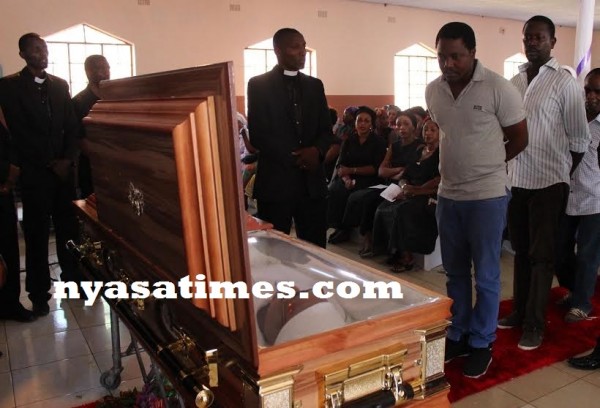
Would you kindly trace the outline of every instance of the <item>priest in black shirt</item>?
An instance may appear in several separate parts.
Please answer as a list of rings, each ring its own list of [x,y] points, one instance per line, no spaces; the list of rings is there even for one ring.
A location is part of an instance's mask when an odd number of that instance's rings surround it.
[[[77,226],[71,201],[74,195],[74,164],[77,158],[77,136],[79,125],[75,116],[67,84],[64,80],[45,72],[48,64],[48,51],[46,43],[38,34],[28,33],[19,38],[19,54],[28,64],[21,71],[0,80],[0,104],[14,142],[13,164],[20,168],[19,180],[23,207],[23,226],[26,249],[26,289],[32,302],[34,315],[43,316],[49,314],[51,280],[48,262],[48,247],[51,216],[54,225],[58,260],[62,271],[61,280],[78,281],[79,273],[75,259],[66,248],[66,241],[77,238]]]
[[[270,72],[251,78],[248,84],[248,115],[250,142],[260,152],[254,188],[254,197],[257,201],[257,217],[273,224],[275,228],[286,233],[290,232],[292,220],[299,238],[323,247],[326,243],[326,198],[327,190],[323,161],[332,139],[331,123],[323,85],[320,80],[299,72],[305,65],[306,43],[302,34],[293,28],[282,28],[274,34],[273,43],[278,65]]]

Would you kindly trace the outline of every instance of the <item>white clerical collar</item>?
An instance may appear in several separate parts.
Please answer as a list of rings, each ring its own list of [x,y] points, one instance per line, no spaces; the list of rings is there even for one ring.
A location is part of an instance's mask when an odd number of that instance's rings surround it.
[[[287,76],[296,76],[298,75],[298,71],[294,71],[286,70],[284,68],[283,74]]]
[[[45,82],[46,78],[40,78],[36,76],[35,75],[34,80],[35,82],[39,84],[43,84]]]

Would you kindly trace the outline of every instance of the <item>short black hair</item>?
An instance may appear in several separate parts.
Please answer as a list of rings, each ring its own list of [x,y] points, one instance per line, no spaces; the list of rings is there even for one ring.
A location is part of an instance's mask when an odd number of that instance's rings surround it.
[[[294,35],[302,35],[299,31],[293,28],[281,28],[274,34],[273,39],[273,47],[276,48],[280,48],[283,44],[283,43],[289,36]]]
[[[476,45],[475,35],[473,30],[470,26],[465,23],[461,22],[451,22],[444,25],[439,31],[436,37],[435,44],[437,48],[440,39],[462,39],[465,45],[468,50],[473,50]]]
[[[371,121],[372,126],[375,126],[377,116],[375,111],[369,107],[367,106],[359,106],[356,111],[354,117],[357,118],[360,113],[365,113],[369,114],[371,118],[372,123]]]
[[[23,35],[19,38],[18,44],[19,50],[20,52],[24,52],[30,40],[35,39],[42,39],[40,35],[36,33],[31,32]]]
[[[408,109],[406,110],[422,118],[425,118],[427,115],[427,113],[425,109],[421,106],[415,106]]]
[[[586,74],[585,79],[587,79],[592,76],[599,75],[600,75],[600,68],[594,68]]]
[[[397,118],[402,117],[400,116],[405,116],[409,118],[414,128],[417,128],[418,121],[416,115],[412,112],[408,110],[406,110],[398,113]]]
[[[107,61],[107,59],[102,55],[98,54],[94,54],[87,57],[84,63],[84,68],[87,70],[92,68],[97,62],[102,61]]]
[[[334,125],[337,123],[338,117],[338,113],[336,109],[332,107],[329,107],[330,120],[332,125]]]
[[[532,17],[524,24],[522,32],[524,33],[525,28],[529,23],[534,22],[538,22],[546,24],[548,28],[551,38],[555,38],[555,26],[552,20],[549,18],[545,16],[540,15],[536,15]]]

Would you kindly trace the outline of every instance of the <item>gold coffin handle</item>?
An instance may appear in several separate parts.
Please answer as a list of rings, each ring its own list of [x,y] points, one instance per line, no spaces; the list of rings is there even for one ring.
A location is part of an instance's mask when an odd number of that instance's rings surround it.
[[[203,386],[202,385],[203,389],[196,395],[195,402],[195,406],[198,408],[207,408],[211,406],[213,404],[214,400],[214,396],[213,392],[209,389]]]
[[[358,407],[376,403],[380,406],[396,406],[400,402],[411,400],[414,396],[413,385],[403,382],[401,374],[407,349],[401,348],[354,363],[323,375],[324,389],[325,393],[324,404],[325,408]]]

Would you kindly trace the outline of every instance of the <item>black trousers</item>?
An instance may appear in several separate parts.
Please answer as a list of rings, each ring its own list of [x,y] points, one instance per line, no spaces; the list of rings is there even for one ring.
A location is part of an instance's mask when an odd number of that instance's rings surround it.
[[[377,207],[385,200],[380,196],[381,190],[377,189],[366,188],[351,192],[347,200],[342,222],[342,228],[347,229],[359,226],[360,235],[364,235],[373,231],[373,223]]]
[[[558,236],[557,258],[556,269],[556,274],[559,285],[573,292],[575,284],[575,276],[577,268],[576,261],[576,237],[579,221],[579,217],[570,217],[563,213],[560,220]]]
[[[526,328],[545,329],[545,312],[555,270],[557,247],[557,239],[560,217],[564,212],[568,195],[568,185],[564,183],[558,183],[545,188],[532,190],[519,188],[512,188],[512,197],[508,209],[508,225],[512,246],[515,252],[514,265],[514,285],[513,289],[514,303],[514,311],[521,317]]]
[[[74,194],[74,187],[72,179],[68,182],[61,181],[54,173],[46,169],[23,169],[21,177],[21,195],[23,207],[23,227],[26,249],[26,289],[32,302],[45,302],[50,299],[51,278],[48,262],[48,252],[50,225],[50,217],[54,226],[58,261],[61,268],[61,280],[68,281],[81,281],[81,275],[75,259],[65,247],[68,240],[77,240],[77,223],[74,213],[72,201]]]
[[[257,217],[274,225],[274,228],[289,235],[293,219],[298,238],[310,242],[323,248],[326,248],[326,240],[327,222],[326,218],[327,202],[325,198],[319,199],[312,199],[308,197],[302,197],[292,201],[279,201],[275,202],[260,200],[257,201]]]
[[[17,224],[17,214],[12,193],[0,195],[0,252],[7,266],[7,280],[5,286],[0,291],[0,310],[5,311],[16,308],[19,302],[20,292],[20,263]]]

